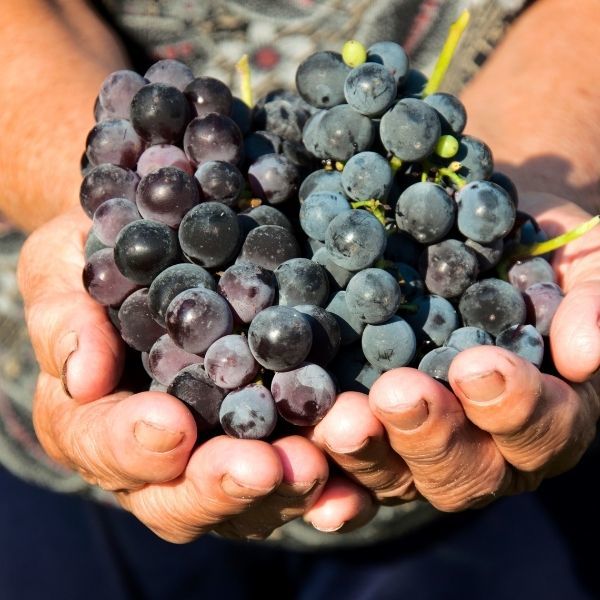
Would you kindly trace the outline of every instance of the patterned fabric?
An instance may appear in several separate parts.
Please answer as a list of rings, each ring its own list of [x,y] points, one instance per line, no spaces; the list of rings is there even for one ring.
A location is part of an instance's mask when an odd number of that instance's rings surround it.
[[[457,93],[476,71],[499,40],[510,20],[525,3],[521,0],[289,0],[284,1],[260,0],[103,0],[104,5],[119,26],[147,51],[151,59],[176,58],[189,64],[196,74],[216,76],[236,90],[235,62],[246,52],[251,58],[253,90],[256,96],[278,87],[293,88],[296,67],[308,54],[321,49],[339,50],[345,40],[355,38],[367,45],[379,40],[396,40],[405,46],[415,67],[430,72],[450,25],[460,11],[468,5],[472,10],[472,20],[442,87],[444,91]],[[89,486],[77,475],[63,469],[48,458],[37,442],[31,421],[31,405],[37,374],[37,366],[24,324],[22,304],[17,291],[15,272],[18,255],[24,236],[0,222],[0,463],[23,479],[58,491],[83,494],[112,503],[112,496]],[[354,533],[337,536],[322,535],[298,520],[276,531],[272,538],[295,547],[327,547],[332,544],[359,545],[400,535],[419,526],[437,514],[428,504],[415,502],[395,508],[383,507],[370,526]]]

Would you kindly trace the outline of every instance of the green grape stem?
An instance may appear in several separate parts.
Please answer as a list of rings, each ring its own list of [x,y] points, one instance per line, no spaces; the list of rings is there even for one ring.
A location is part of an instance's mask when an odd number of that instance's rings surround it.
[[[385,212],[388,207],[382,203],[378,200],[374,199],[367,200],[351,202],[351,207],[354,209],[364,208],[365,209],[372,214],[385,226],[387,221]]]

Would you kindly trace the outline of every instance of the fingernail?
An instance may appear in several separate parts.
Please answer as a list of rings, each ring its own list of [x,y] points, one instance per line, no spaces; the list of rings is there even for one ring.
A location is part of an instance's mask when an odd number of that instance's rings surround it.
[[[335,447],[328,442],[324,443],[330,451],[337,454],[341,454],[348,455],[355,454],[359,452],[365,448],[369,443],[372,438],[368,437],[358,444],[352,445],[335,444]]]
[[[158,453],[166,453],[176,448],[181,442],[184,436],[184,432],[175,432],[145,421],[139,421],[135,424],[134,431],[134,435],[139,444],[147,450]]]
[[[420,427],[426,420],[429,414],[429,410],[427,402],[422,398],[416,397],[407,397],[400,391],[394,390],[377,403],[378,408],[384,413],[386,418],[397,427],[402,430],[410,431]]]
[[[64,357],[60,373],[60,379],[63,390],[71,399],[72,395],[70,392],[68,382],[68,366],[69,360],[78,348],[78,337],[76,332],[70,331],[63,336],[57,346],[59,356]]]
[[[259,489],[261,488],[255,488],[236,481],[231,475],[227,474],[223,476],[221,483],[221,487],[226,494],[241,499],[252,499],[261,496],[265,496],[271,493],[278,486],[275,484],[269,488]]]
[[[310,522],[310,525],[315,529],[321,532],[326,533],[333,533],[340,530],[346,523],[347,522],[343,522],[336,526],[332,527],[327,527],[319,526],[313,522]]]
[[[279,485],[276,491],[276,495],[287,498],[301,498],[310,495],[320,483],[318,479],[311,482],[300,482],[288,483],[284,482]]]
[[[496,399],[504,392],[506,385],[503,375],[497,371],[492,370],[457,381],[456,383],[466,398],[471,401],[485,403]]]

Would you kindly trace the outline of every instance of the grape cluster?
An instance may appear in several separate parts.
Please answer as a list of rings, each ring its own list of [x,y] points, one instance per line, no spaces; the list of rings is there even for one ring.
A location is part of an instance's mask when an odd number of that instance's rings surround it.
[[[114,72],[103,82],[95,106],[96,125],[88,135],[82,165],[81,205],[93,221],[87,241],[83,282],[88,293],[105,307],[124,341],[136,351],[151,380],[149,389],[167,391],[188,405],[202,434],[222,431],[240,438],[268,439],[279,421],[301,427],[314,425],[329,411],[339,391],[366,391],[383,371],[404,366],[416,367],[445,383],[451,360],[464,348],[496,343],[541,366],[550,323],[563,295],[547,260],[537,257],[506,263],[514,249],[544,238],[533,218],[517,210],[518,194],[508,177],[494,171],[492,155],[485,143],[463,133],[467,113],[457,97],[439,92],[423,97],[424,75],[410,68],[404,48],[392,42],[380,42],[367,49],[355,44],[344,54],[318,51],[298,66],[295,92],[276,90],[261,98],[251,109],[217,79],[195,76],[188,67],[174,60],[157,61],[143,76],[128,70]]]

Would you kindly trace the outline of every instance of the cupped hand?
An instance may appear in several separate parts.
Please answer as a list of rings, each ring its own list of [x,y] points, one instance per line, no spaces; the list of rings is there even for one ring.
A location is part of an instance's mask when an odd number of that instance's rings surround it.
[[[600,231],[596,229],[556,252],[553,261],[559,283],[567,293],[553,320],[550,335],[552,357],[561,378],[542,373],[530,363],[501,348],[486,346],[463,351],[453,361],[449,374],[451,390],[416,369],[404,368],[388,371],[376,381],[368,396],[357,393],[342,394],[328,415],[314,429],[311,436],[348,475],[371,491],[380,502],[393,503],[423,498],[442,511],[456,511],[486,504],[501,496],[535,489],[542,480],[568,470],[576,464],[593,440],[600,411],[598,370],[600,366]],[[551,237],[572,229],[591,217],[576,205],[547,194],[536,194],[523,199],[522,208],[535,216]]]
[[[41,370],[34,400],[34,425],[41,444],[52,458],[78,472],[87,481],[114,493],[121,504],[162,538],[179,543],[189,541],[210,530],[235,538],[263,538],[282,523],[306,513],[319,529],[332,529],[332,510],[344,524],[361,523],[373,513],[368,493],[342,478],[328,481],[328,463],[322,451],[302,436],[288,436],[271,443],[218,436],[196,447],[196,427],[193,417],[183,403],[163,392],[134,393],[116,389],[123,368],[124,348],[104,309],[87,295],[82,284],[84,238],[91,222],[77,209],[53,220],[30,236],[23,249],[19,266],[19,284],[24,299],[28,329]]]

